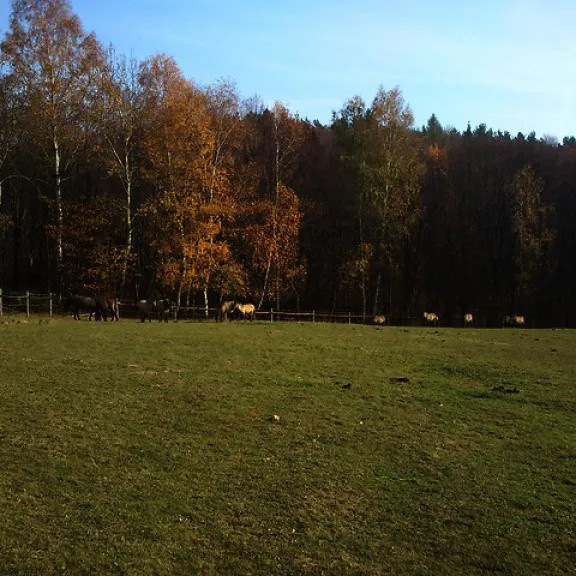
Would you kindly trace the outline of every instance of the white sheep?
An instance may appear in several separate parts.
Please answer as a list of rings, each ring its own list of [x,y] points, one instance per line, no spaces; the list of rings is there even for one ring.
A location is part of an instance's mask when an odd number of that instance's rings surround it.
[[[439,318],[437,314],[433,313],[424,312],[423,314],[424,320],[426,324],[431,325],[438,326],[439,322]]]

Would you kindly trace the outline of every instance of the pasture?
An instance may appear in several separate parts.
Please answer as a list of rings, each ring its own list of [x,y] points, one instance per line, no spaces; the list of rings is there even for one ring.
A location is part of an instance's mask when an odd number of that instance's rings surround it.
[[[566,331],[445,329],[274,323],[145,323],[126,319],[117,324],[55,320],[48,323],[31,318],[28,323],[0,323],[0,574],[262,575],[501,574],[572,574],[576,561],[576,332]]]

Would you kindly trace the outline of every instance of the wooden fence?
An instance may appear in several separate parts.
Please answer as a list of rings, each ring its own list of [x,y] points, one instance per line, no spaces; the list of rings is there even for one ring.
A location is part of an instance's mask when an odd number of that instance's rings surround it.
[[[22,294],[12,293],[4,293],[0,288],[0,318],[4,314],[25,314],[28,318],[32,314],[47,314],[51,316],[61,313],[61,307],[57,297],[54,293],[42,294],[35,294],[28,291]],[[335,313],[315,310],[306,312],[277,310],[272,308],[268,310],[261,310],[256,312],[256,318],[261,321],[275,322],[283,321],[337,323],[354,324],[364,324],[372,322],[372,316],[352,313]],[[199,320],[215,319],[218,308],[209,308],[207,317],[205,308],[198,306],[175,306],[174,319],[187,320]],[[118,305],[119,316],[126,318],[138,318],[138,312],[137,301],[119,300]],[[418,317],[395,317],[387,320],[386,324],[409,326],[420,325],[422,320]]]
[[[47,294],[35,294],[27,291],[23,294],[5,293],[0,288],[0,316],[6,313],[25,313],[28,317],[33,313],[38,313],[47,314],[53,316],[57,302],[55,295],[51,293]]]

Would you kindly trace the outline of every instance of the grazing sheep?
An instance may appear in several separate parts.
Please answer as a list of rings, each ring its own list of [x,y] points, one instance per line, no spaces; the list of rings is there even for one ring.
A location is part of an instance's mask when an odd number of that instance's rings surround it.
[[[473,316],[471,313],[468,313],[464,315],[464,325],[467,326],[472,326],[474,321]]]
[[[503,327],[523,327],[525,324],[525,317],[518,315],[505,315],[503,321]]]
[[[424,320],[426,325],[432,325],[437,327],[439,323],[439,318],[437,314],[433,313],[424,312],[423,314]]]
[[[372,322],[375,325],[383,325],[386,323],[386,319],[385,316],[381,315],[377,315],[373,317]]]

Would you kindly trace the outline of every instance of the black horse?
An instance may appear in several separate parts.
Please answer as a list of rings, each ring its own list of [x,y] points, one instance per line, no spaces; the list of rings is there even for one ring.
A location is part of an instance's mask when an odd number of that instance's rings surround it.
[[[74,320],[80,320],[80,313],[85,312],[89,313],[89,320],[92,320],[92,315],[95,315],[97,321],[101,315],[95,298],[81,295],[73,295],[64,298],[62,302],[63,312],[65,313],[71,310],[73,313]]]
[[[166,299],[161,299],[156,301],[156,308],[158,315],[159,322],[163,321],[168,324],[168,319],[171,311],[173,307],[170,299],[164,298]]]

